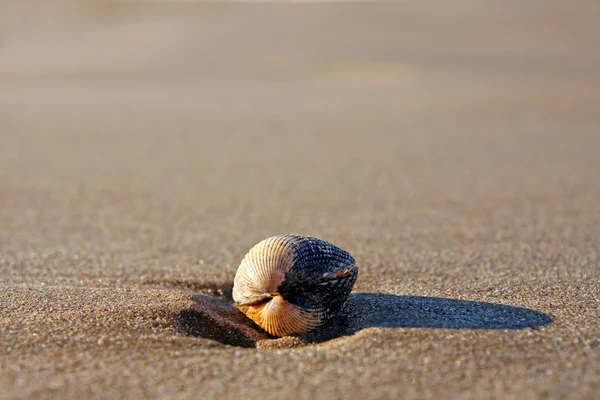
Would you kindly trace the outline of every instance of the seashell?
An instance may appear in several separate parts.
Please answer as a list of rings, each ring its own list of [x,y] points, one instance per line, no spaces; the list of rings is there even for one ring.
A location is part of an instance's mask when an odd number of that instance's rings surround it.
[[[258,243],[246,254],[236,273],[232,294],[235,306],[271,335],[278,336],[294,335],[309,331],[325,323],[340,310],[348,298],[358,275],[358,268],[353,257],[347,252],[326,241],[313,237],[291,234],[285,234],[266,239]]]

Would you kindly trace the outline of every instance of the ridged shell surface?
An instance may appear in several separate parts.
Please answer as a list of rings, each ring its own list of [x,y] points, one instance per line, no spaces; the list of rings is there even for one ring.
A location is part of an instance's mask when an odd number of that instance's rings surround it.
[[[256,323],[269,333],[276,336],[284,336],[302,333],[313,329],[325,323],[339,311],[348,298],[358,274],[358,269],[353,258],[349,253],[326,241],[314,237],[290,234],[271,237],[264,240],[253,247],[243,259],[236,273],[233,290],[233,298],[237,307]]]

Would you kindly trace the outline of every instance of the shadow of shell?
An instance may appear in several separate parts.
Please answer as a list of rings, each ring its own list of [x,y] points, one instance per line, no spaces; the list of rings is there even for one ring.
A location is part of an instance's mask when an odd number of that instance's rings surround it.
[[[215,340],[225,344],[245,347],[276,348],[296,347],[314,343],[320,343],[340,337],[351,335],[361,330],[373,327],[396,328],[472,329],[503,330],[514,330],[547,326],[552,323],[551,317],[541,312],[520,307],[492,303],[444,298],[367,293],[353,293],[337,316],[318,329],[301,335],[274,339],[257,326],[226,299],[199,295],[194,296],[194,306],[180,313],[177,323],[179,330],[185,334]]]

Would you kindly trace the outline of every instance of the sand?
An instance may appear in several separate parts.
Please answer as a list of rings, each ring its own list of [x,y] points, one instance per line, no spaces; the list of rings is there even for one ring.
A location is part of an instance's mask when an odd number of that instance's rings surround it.
[[[431,1],[282,4],[57,2],[2,2],[0,11],[0,398],[356,398],[600,398],[600,49],[600,23],[597,2],[495,1]],[[272,235],[291,232],[319,236],[351,252],[361,269],[354,293],[342,311],[328,326],[297,338],[272,339],[257,330],[229,305],[233,277],[243,255],[257,242]]]

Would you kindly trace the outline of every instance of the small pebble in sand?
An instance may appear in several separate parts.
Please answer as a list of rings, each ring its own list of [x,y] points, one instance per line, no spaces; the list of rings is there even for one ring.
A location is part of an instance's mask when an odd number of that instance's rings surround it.
[[[298,334],[309,331],[325,323],[339,311],[346,301],[358,276],[358,268],[353,257],[349,253],[326,241],[313,237],[291,234],[286,234],[265,239],[253,247],[243,259],[234,278],[233,297],[236,306],[251,319],[268,333],[275,336],[285,336]]]

